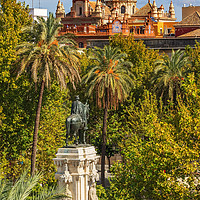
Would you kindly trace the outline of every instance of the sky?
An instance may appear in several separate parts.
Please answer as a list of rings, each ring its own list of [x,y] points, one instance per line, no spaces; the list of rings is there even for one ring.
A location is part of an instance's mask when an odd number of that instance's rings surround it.
[[[59,0],[29,0],[25,0],[26,5],[29,5],[30,8],[32,8],[32,1],[33,1],[33,7],[38,9],[40,4],[40,8],[44,8],[48,9],[48,13],[51,12],[55,14],[56,9],[58,1]],[[186,4],[187,7],[190,3],[191,4],[195,6],[200,6],[200,0],[173,0],[173,4],[174,4],[177,21],[181,21],[182,19],[182,8],[183,4]],[[156,3],[158,7],[160,7],[162,3],[166,11],[168,11],[171,0],[156,0]],[[66,14],[67,13],[69,12],[72,5],[72,0],[61,0],[61,2],[63,2]],[[137,8],[140,8],[147,4],[148,0],[137,0],[137,5],[136,3]],[[154,0],[151,0],[151,4],[153,1]],[[23,0],[20,1],[23,2]]]

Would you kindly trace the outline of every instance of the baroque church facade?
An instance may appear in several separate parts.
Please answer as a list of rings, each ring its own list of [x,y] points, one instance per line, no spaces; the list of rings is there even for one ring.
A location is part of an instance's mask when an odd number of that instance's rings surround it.
[[[60,33],[60,34],[71,33],[76,35],[76,40],[78,44],[79,48],[85,48],[87,45],[87,40],[96,39],[100,40],[103,39],[107,39],[111,36],[117,33],[121,33],[126,36],[133,33],[135,38],[153,38],[166,36],[174,33],[174,24],[176,24],[175,12],[173,2],[171,1],[168,11],[165,11],[163,5],[157,7],[155,0],[152,3],[148,0],[147,4],[140,9],[137,8],[137,0],[96,0],[96,2],[87,0],[73,0],[71,10],[70,12],[66,14],[63,4],[59,0],[57,5],[56,16],[57,18],[61,18],[61,22],[64,26]]]

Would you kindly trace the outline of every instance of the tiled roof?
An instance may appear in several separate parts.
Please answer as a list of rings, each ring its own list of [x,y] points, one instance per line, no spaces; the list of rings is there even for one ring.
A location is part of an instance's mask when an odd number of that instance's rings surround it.
[[[200,25],[200,13],[197,11],[196,11],[190,15],[186,17],[180,22],[175,25],[175,26],[190,25]]]
[[[105,6],[105,15],[111,15],[110,8],[107,6]]]
[[[151,5],[152,4],[148,3],[140,9],[134,14],[132,15],[135,17],[139,17],[142,16],[140,17],[147,16],[148,18],[148,14],[151,10]]]
[[[94,12],[95,10],[96,2],[94,1],[89,1],[89,3],[91,7],[93,10]]]
[[[89,3],[91,7],[93,9],[93,13],[95,11],[96,3],[96,1],[89,1]],[[105,6],[105,15],[110,15],[111,14],[110,11],[109,7],[107,6]],[[101,2],[101,4],[102,4],[102,3]]]
[[[178,36],[178,38],[191,37],[200,37],[200,28],[195,30],[182,35]]]

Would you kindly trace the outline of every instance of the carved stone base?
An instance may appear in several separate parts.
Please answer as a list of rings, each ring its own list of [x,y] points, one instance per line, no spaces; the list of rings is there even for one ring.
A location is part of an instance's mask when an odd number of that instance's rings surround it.
[[[74,200],[94,200],[98,199],[96,195],[95,182],[98,181],[99,177],[96,169],[96,165],[99,158],[96,154],[95,148],[92,146],[87,147],[65,148],[59,148],[55,158],[54,161],[57,167],[57,172],[55,176],[58,181],[59,187],[64,187],[66,191],[66,195],[68,196],[67,200],[69,199]]]

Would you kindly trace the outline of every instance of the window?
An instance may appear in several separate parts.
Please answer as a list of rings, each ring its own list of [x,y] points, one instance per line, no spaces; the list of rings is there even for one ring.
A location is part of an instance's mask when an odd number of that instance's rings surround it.
[[[124,14],[126,9],[125,6],[122,6],[121,9],[121,14]]]
[[[172,29],[173,28],[168,28],[168,34],[170,34]]]
[[[82,14],[82,7],[79,7],[79,16],[83,15]]]
[[[140,34],[144,34],[144,27],[142,26],[140,26]]]
[[[79,48],[84,48],[84,46],[83,42],[79,42]]]
[[[162,36],[162,28],[160,28],[160,33]]]
[[[133,6],[133,15],[135,12],[135,6]]]

